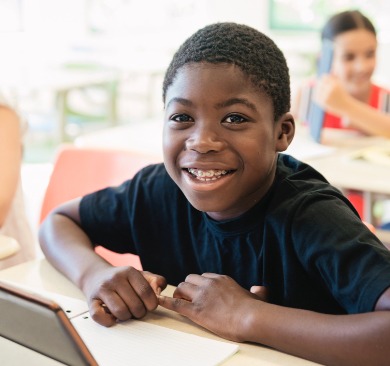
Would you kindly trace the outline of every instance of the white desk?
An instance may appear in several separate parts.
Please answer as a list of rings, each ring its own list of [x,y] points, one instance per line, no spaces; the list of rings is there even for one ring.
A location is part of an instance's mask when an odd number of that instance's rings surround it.
[[[319,157],[306,159],[305,161],[316,169],[321,173],[335,186],[346,192],[352,190],[362,192],[364,200],[364,209],[363,218],[366,222],[373,223],[373,217],[372,210],[375,199],[379,199],[390,198],[390,168],[383,164],[355,158],[354,155],[360,150],[371,147],[385,146],[390,146],[390,140],[382,138],[370,137],[364,137],[360,138],[348,138],[336,140],[325,141],[325,144],[331,145],[337,148],[333,153]]]
[[[354,154],[359,151],[371,147],[388,146],[390,150],[390,139],[375,137],[359,137],[341,133],[337,134],[337,130],[324,136],[323,142],[324,146],[333,147],[335,150],[329,154],[319,157],[304,159],[311,165],[325,175],[328,180],[333,184],[341,188],[352,189],[356,190],[388,195],[390,194],[390,168],[381,164],[363,160],[355,159]]]
[[[29,262],[24,264],[9,268],[0,272],[0,280],[12,281],[18,284],[28,285],[32,287],[81,299],[84,299],[83,294],[70,282],[50,265],[45,259],[42,260]],[[223,365],[251,365],[274,366],[278,365],[301,366],[318,365],[309,361],[285,354],[259,345],[245,344],[239,344],[240,350],[233,356],[228,359]],[[185,318],[171,311],[159,307],[156,311],[146,316],[145,321],[169,328],[213,339],[222,339],[196,325]],[[6,340],[0,338],[0,354],[2,354],[2,365],[15,365],[24,364],[20,359],[29,360],[28,365],[58,365],[58,362],[51,363],[47,360],[43,363],[40,354],[37,362],[33,357],[33,353],[19,350],[20,346],[10,343]],[[170,286],[166,291],[170,293],[174,290]],[[5,351],[9,353],[5,359]],[[3,364],[8,359],[10,363]]]

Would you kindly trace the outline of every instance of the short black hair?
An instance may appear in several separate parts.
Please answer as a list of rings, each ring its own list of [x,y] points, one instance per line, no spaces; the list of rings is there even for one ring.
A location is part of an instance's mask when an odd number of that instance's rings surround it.
[[[372,22],[364,15],[360,11],[356,10],[350,10],[337,13],[330,17],[323,27],[321,34],[321,40],[327,39],[333,41],[336,36],[342,33],[353,30],[360,29],[364,29],[373,33],[376,37],[376,31],[374,26]]]
[[[172,84],[179,69],[189,63],[199,63],[204,62],[216,64],[221,63],[235,64],[247,75],[254,86],[272,99],[275,121],[290,110],[290,100],[291,96],[289,70],[283,53],[270,38],[259,31],[249,26],[230,22],[210,24],[197,31],[185,41],[175,54],[166,72],[163,84],[163,98],[164,104],[168,87]]]

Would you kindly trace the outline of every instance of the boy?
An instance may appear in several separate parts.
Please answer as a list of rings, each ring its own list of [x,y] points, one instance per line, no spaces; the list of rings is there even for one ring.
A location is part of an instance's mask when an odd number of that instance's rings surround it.
[[[290,94],[288,68],[283,54],[268,37],[249,27],[232,23],[219,23],[202,28],[186,41],[176,53],[166,73],[163,88],[165,115],[163,138],[164,164],[149,166],[118,188],[109,188],[70,202],[56,209],[43,224],[40,233],[42,249],[49,260],[85,292],[93,318],[102,325],[111,326],[118,320],[141,317],[159,305],[176,311],[221,336],[236,341],[256,342],[321,363],[330,364],[386,364],[390,356],[390,254],[361,221],[348,201],[317,172],[307,165],[280,153],[288,147],[294,135],[294,122],[290,112]],[[93,246],[99,244],[119,252],[131,252],[139,255],[144,269],[152,272],[140,272],[130,267],[112,267],[94,253]],[[167,283],[178,286],[172,299],[159,295]]]

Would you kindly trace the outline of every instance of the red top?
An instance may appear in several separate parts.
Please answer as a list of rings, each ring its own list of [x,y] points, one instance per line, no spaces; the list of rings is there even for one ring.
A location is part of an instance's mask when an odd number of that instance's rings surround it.
[[[347,126],[344,125],[343,122],[342,118],[333,115],[328,113],[325,113],[324,122],[323,126],[329,128],[348,129],[352,129]],[[381,109],[381,106],[379,104],[380,96],[381,92],[385,90],[376,85],[373,84],[371,89],[371,93],[368,104],[373,107],[377,109]]]

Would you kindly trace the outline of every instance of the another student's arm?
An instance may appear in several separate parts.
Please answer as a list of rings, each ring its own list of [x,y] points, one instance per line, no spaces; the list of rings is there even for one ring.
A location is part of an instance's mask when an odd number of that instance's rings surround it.
[[[349,126],[359,130],[369,135],[375,135],[390,138],[390,115],[378,110],[373,107],[354,98],[346,92],[337,79],[337,78],[331,75],[324,75],[317,83],[314,100],[331,113],[340,117],[346,118],[349,122]]]
[[[163,277],[147,272],[141,272],[131,267],[114,267],[97,254],[93,250],[93,245],[81,226],[79,214],[80,199],[76,199],[61,206],[52,212],[42,224],[39,237],[42,250],[49,261],[61,272],[80,288],[86,296],[93,319],[102,325],[109,326],[113,325],[117,319],[126,320],[133,317],[139,318],[145,315],[147,311],[153,310],[158,306],[158,302],[156,294],[166,287],[166,281]]]
[[[390,354],[389,340],[390,336],[390,288],[381,295],[374,312],[352,315],[331,315],[316,313],[311,311],[289,308],[266,303],[241,287],[229,277],[221,275],[207,273],[202,275],[189,275],[184,283],[179,285],[174,294],[174,298],[160,296],[159,301],[161,306],[176,311],[222,337],[239,342],[253,342],[263,344],[287,353],[327,365],[388,365]]]
[[[22,148],[20,128],[20,122],[15,112],[5,107],[0,107],[0,172],[1,176],[0,185],[0,228],[2,227],[10,209],[16,190],[20,174],[22,155]]]

